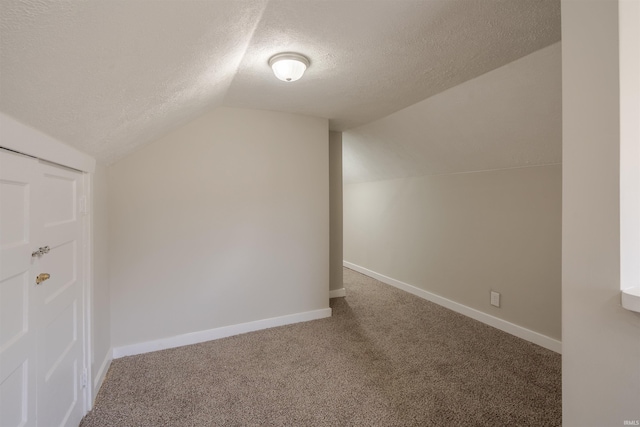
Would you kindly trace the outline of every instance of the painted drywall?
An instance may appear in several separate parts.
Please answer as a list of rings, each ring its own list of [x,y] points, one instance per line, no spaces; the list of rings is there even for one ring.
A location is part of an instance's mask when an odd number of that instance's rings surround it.
[[[343,133],[344,167],[344,260],[556,340],[561,338],[560,285],[561,199],[561,44],[554,44],[377,121]],[[501,308],[490,306],[490,289],[502,293]]]
[[[93,173],[96,165],[96,160],[84,152],[64,143],[41,131],[23,123],[8,115],[0,111],[0,142],[2,147],[35,157],[45,159],[51,162],[67,166],[84,172]]]
[[[452,174],[350,184],[344,186],[344,256],[347,261],[555,339],[561,339],[560,305],[561,167],[554,165],[474,173]],[[490,306],[490,290],[501,292],[501,308]]]
[[[338,290],[343,289],[343,205],[342,199],[343,197],[342,182],[342,133],[331,131],[329,134],[329,163],[330,213],[330,290]]]
[[[111,360],[111,318],[108,267],[108,227],[107,168],[97,163],[95,172],[92,176],[92,187],[91,192],[92,206],[91,210],[93,251],[92,256],[92,275],[91,310],[92,314],[91,323],[92,335],[91,374],[94,400]]]
[[[109,273],[111,297],[112,344],[117,347],[264,319],[328,308],[329,296],[329,175],[328,120],[292,114],[220,107],[109,167]]]
[[[563,76],[563,237],[562,260],[563,392],[563,425],[567,427],[611,426],[636,425],[640,422],[640,315],[621,308],[620,284],[620,212],[619,208],[620,148],[618,25],[618,2],[614,0],[590,1],[574,1],[562,0]]]
[[[561,162],[562,103],[561,96],[561,44],[556,43],[478,77],[463,83],[386,117],[363,126],[346,131],[343,135],[345,183],[362,182],[418,176],[520,167]]]

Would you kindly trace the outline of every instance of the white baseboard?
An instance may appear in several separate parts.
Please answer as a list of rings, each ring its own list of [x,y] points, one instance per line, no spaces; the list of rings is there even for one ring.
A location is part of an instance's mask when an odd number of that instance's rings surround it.
[[[331,316],[331,308],[325,308],[311,311],[271,318],[239,324],[216,328],[155,340],[118,347],[113,348],[113,358],[115,359],[123,357],[199,343],[265,329],[324,318]]]
[[[330,298],[346,297],[346,289],[344,288],[339,288],[341,289],[331,290],[330,291]]]
[[[108,351],[103,361],[95,375],[93,379],[93,391],[92,398],[94,402],[98,392],[106,376],[108,370],[112,361],[112,351]],[[91,407],[93,407],[93,402],[91,402]]]
[[[424,290],[378,273],[347,261],[343,261],[344,266],[373,278],[427,300],[474,319],[508,333],[536,344],[553,351],[561,354],[562,348],[562,342],[552,338],[480,311]]]

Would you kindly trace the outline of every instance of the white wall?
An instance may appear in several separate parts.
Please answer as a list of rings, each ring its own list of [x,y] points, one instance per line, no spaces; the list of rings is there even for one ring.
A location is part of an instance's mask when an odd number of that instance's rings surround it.
[[[109,167],[109,260],[110,264],[112,339],[114,347],[127,345],[268,318],[329,308],[329,233],[328,120],[264,111],[221,108],[209,113]]]
[[[620,140],[618,42],[618,9],[616,0],[586,1],[562,0],[563,71],[563,212],[562,289],[563,361],[563,425],[567,427],[604,426],[621,426],[626,421],[640,422],[640,315],[621,308],[620,285],[619,218]]]
[[[36,129],[22,123],[0,111],[0,142],[1,146],[12,150],[80,170],[89,173],[93,173],[96,166],[96,160],[92,157]]]
[[[343,134],[344,160],[344,257],[346,261],[524,328],[520,336],[540,334],[550,348],[558,349],[561,336],[561,106],[561,45],[554,44],[384,118]],[[501,308],[490,305],[490,290],[502,293]]]
[[[92,317],[91,321],[92,337],[91,372],[94,399],[103,380],[111,360],[112,351],[111,346],[111,317],[108,269],[108,228],[107,185],[107,168],[97,163],[95,172],[92,177],[92,208],[93,274],[91,302],[92,300]]]
[[[344,185],[344,253],[347,261],[555,339],[561,339],[560,317],[561,167],[557,165],[473,173],[430,176]],[[490,306],[490,290],[502,293],[501,308]]]

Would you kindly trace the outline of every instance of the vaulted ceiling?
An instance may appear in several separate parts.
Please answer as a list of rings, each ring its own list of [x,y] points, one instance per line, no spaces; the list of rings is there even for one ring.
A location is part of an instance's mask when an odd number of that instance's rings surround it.
[[[211,0],[207,1],[173,0],[158,1],[138,0],[1,0],[0,5],[0,111],[92,155],[107,164],[219,105],[292,112],[327,118],[332,130],[345,130],[376,120],[560,40],[560,0]],[[292,84],[277,81],[266,63],[273,53],[295,51],[310,57],[311,65],[303,79]]]

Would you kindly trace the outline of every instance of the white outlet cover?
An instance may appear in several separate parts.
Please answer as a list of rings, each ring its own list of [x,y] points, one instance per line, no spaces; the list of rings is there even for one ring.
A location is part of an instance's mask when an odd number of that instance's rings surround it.
[[[500,293],[493,291],[491,291],[491,305],[498,307],[500,307]]]

